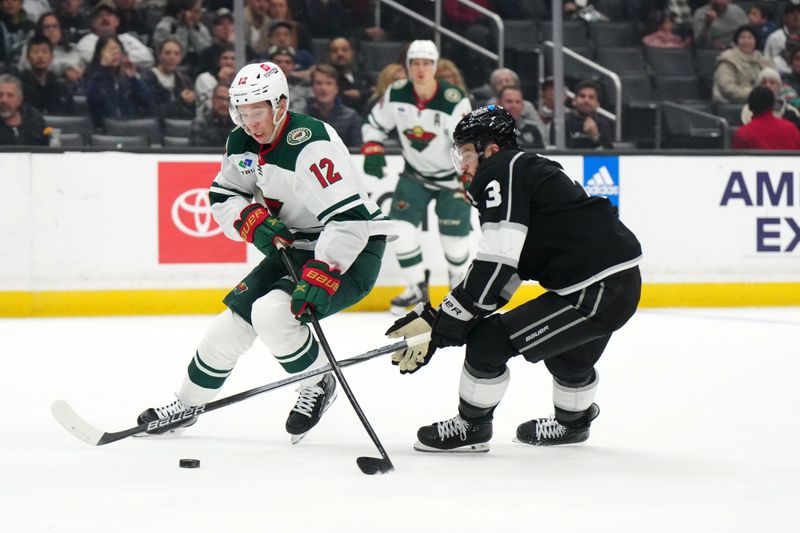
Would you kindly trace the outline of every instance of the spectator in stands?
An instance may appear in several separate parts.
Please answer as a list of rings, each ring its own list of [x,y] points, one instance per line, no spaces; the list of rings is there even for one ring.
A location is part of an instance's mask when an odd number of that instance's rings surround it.
[[[642,38],[642,43],[646,46],[654,48],[686,48],[692,45],[689,37],[682,37],[673,32],[674,26],[672,15],[666,11],[659,10],[654,13],[654,20],[657,30],[647,35]]]
[[[328,44],[328,62],[335,67],[339,74],[338,84],[342,101],[346,105],[353,108],[358,112],[362,113],[366,102],[370,95],[373,84],[371,77],[356,63],[354,48],[350,40],[340,35],[330,40]]]
[[[776,118],[782,118],[794,124],[800,131],[800,111],[794,106],[789,104],[782,94],[783,90],[790,91],[789,97],[798,95],[788,86],[785,90],[781,80],[780,74],[774,69],[770,68],[766,68],[761,71],[758,81],[758,85],[764,86],[772,90],[775,97],[775,101],[773,113]],[[741,115],[741,120],[742,124],[746,124],[751,121],[753,114],[747,102],[742,108]]]
[[[61,23],[57,15],[51,11],[41,16],[36,25],[36,34],[42,34],[52,44],[53,56],[49,69],[57,76],[62,77],[69,82],[69,85],[74,86],[82,80],[86,65],[75,47],[67,38],[62,29]],[[21,70],[31,68],[27,56],[27,48],[25,48],[17,68]]]
[[[790,68],[784,54],[788,42],[795,42],[800,41],[800,4],[791,3],[784,6],[783,21],[783,27],[771,33],[767,39],[764,49],[764,54],[775,62],[778,71],[782,73],[788,73]]]
[[[244,9],[244,25],[245,37],[252,54],[257,57],[263,57],[270,45],[268,34],[271,23],[271,20],[267,14],[269,6],[269,0],[246,0],[246,5]]]
[[[486,100],[481,105],[493,104],[498,102],[498,98],[502,89],[507,86],[521,86],[520,79],[516,72],[508,68],[498,68],[491,73],[488,86],[490,94]],[[533,122],[538,122],[538,113],[534,105],[529,100],[524,100],[524,104],[523,117],[527,120]],[[486,94],[486,85],[473,91],[472,97],[476,102],[480,102],[480,97]]]
[[[790,72],[786,73],[782,73],[781,77],[785,88],[784,96],[788,101],[792,105],[800,108],[800,83],[800,43],[791,43],[787,48],[787,53],[789,61]]]
[[[67,85],[50,69],[53,58],[53,48],[49,39],[41,34],[35,34],[27,43],[26,51],[29,67],[21,70],[19,78],[23,86],[24,100],[43,114],[60,115],[72,114],[74,110],[74,103],[72,95]]]
[[[0,63],[15,64],[20,56],[25,43],[34,32],[34,22],[30,20],[27,14],[22,7],[22,0],[0,0],[0,35],[4,39],[0,43]]]
[[[106,38],[115,37],[124,49],[128,60],[138,67],[143,68],[148,68],[154,65],[154,59],[152,51],[135,36],[128,33],[118,34],[119,22],[115,4],[109,0],[100,0],[91,11],[90,23],[92,32],[84,36],[77,44],[77,49],[84,61],[89,64],[96,54],[98,40],[102,37]]]
[[[770,34],[777,30],[777,25],[774,21],[774,8],[771,3],[762,1],[752,5],[748,9],[747,14],[749,23],[758,29],[759,50],[763,52],[767,40]]]
[[[215,59],[213,68],[200,74],[195,81],[195,89],[198,99],[197,117],[201,117],[203,113],[211,108],[211,99],[214,88],[218,85],[230,86],[236,73],[236,64],[235,53],[233,45],[229,45],[223,46]]]
[[[390,85],[402,79],[407,79],[407,74],[405,68],[402,64],[396,63],[389,63],[381,70],[377,78],[375,86],[363,109],[371,110],[374,105],[384,94]]]
[[[47,145],[49,141],[45,131],[45,123],[41,114],[33,108],[24,104],[23,89],[19,79],[9,74],[1,74],[0,79],[0,145]]]
[[[600,94],[599,86],[593,81],[586,80],[577,84],[573,101],[573,109],[565,115],[566,147],[575,149],[602,148],[613,148],[613,126],[610,120],[598,113]],[[549,140],[551,144],[555,144],[555,129],[551,121]]]
[[[296,63],[295,64],[296,51],[293,47],[274,46],[269,49],[268,56],[269,60],[277,65],[283,72],[287,79],[289,87],[289,94],[291,105],[291,110],[301,112],[305,112],[308,100],[312,95],[312,91],[310,82],[302,78],[295,75]]]
[[[773,61],[757,50],[757,29],[748,24],[737,29],[734,36],[734,47],[724,51],[720,54],[714,76],[712,99],[718,103],[745,103],[752,88],[756,86],[760,72],[765,67],[774,67]]]
[[[772,90],[764,86],[757,86],[750,92],[747,102],[753,116],[751,122],[739,128],[735,133],[733,139],[733,149],[786,150],[800,150],[800,131],[790,122],[781,118],[776,118],[773,113],[775,97]]]
[[[95,125],[101,126],[104,118],[132,118],[152,114],[152,94],[148,84],[143,81],[134,64],[125,54],[124,46],[118,37],[113,35],[108,37],[98,37],[96,48],[89,66],[86,81],[87,102]]]
[[[278,20],[271,23],[268,35],[269,39],[270,47],[280,47],[293,48],[295,51],[295,66],[293,72],[293,76],[309,80],[311,73],[309,69],[314,65],[315,61],[314,56],[308,50],[297,48],[297,37],[293,26],[290,22]]]
[[[153,28],[149,26],[145,16],[138,8],[138,4],[139,0],[114,0],[120,22],[118,30],[119,34],[131,33],[143,38],[152,34]]]
[[[555,106],[554,99],[555,101],[554,94],[555,94],[554,81],[550,76],[539,86],[539,105],[538,110],[541,121],[547,126],[549,126],[553,119]]]
[[[695,2],[690,3],[688,0],[667,0],[667,10],[674,25],[673,31],[682,38],[693,38],[692,21],[692,6]]]
[[[711,48],[724,49],[728,47],[737,29],[749,22],[747,16],[742,8],[728,0],[711,0],[705,5],[697,9],[693,16],[693,29],[695,46],[702,48]]]
[[[224,146],[231,131],[235,126],[230,116],[229,109],[229,90],[227,85],[217,85],[214,89],[210,107],[199,117],[193,120],[190,131],[190,145],[195,146],[202,146],[215,147]]]
[[[202,72],[213,69],[216,61],[220,52],[228,46],[234,44],[235,38],[235,29],[233,15],[229,9],[225,8],[221,8],[216,10],[211,29],[212,44],[201,52],[198,70]]]
[[[302,22],[297,21],[293,15],[292,10],[287,0],[270,0],[267,13],[271,20],[275,21],[280,20],[286,21],[292,24],[294,32],[297,38],[297,46],[299,49],[312,50],[313,46],[310,33],[306,27]]]
[[[523,149],[545,148],[543,131],[545,127],[541,120],[536,124],[526,119],[522,116],[524,99],[522,89],[517,86],[507,86],[502,89],[498,103],[501,107],[505,108],[514,118],[517,124],[517,138],[518,142]]]
[[[466,93],[467,89],[462,73],[455,63],[451,60],[444,58],[440,58],[437,66],[436,77],[438,79],[443,80],[457,87]]]
[[[77,43],[82,38],[90,32],[90,28],[89,21],[83,9],[83,0],[54,0],[56,13],[59,17],[62,23],[62,30],[67,40],[71,43]]]
[[[183,51],[183,64],[188,66],[190,73],[195,75],[199,64],[199,57],[203,50],[211,46],[212,40],[209,30],[201,21],[203,11],[202,0],[167,0],[164,16],[155,27],[152,40],[153,47],[157,50],[168,37],[174,37],[180,44]]]
[[[360,147],[362,143],[361,125],[362,120],[358,112],[352,108],[343,104],[339,97],[338,72],[332,65],[322,63],[315,66],[312,72],[311,83],[313,95],[308,101],[305,113],[329,124],[335,129],[347,147]]]
[[[196,117],[197,95],[193,89],[193,84],[187,75],[178,70],[183,54],[181,43],[175,37],[167,37],[161,44],[157,56],[157,64],[142,75],[152,89],[154,110],[156,115],[160,118],[190,119]]]

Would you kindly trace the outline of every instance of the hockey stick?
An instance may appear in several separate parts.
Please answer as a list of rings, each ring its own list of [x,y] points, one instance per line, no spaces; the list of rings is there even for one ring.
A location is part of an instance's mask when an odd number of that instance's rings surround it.
[[[318,341],[323,349],[331,367],[362,424],[380,453],[381,458],[367,457],[363,456],[357,458],[357,464],[363,473],[369,475],[388,473],[394,469],[393,465],[377,436],[363,412],[342,373],[340,365],[336,360],[322,330],[314,309],[309,309],[310,318]],[[278,251],[286,269],[296,284],[300,282],[292,263],[284,247],[279,246]]]
[[[241,401],[251,397],[295,383],[304,379],[325,373],[331,370],[331,365],[326,365],[320,368],[292,375],[284,379],[245,391],[201,405],[191,407],[186,411],[177,414],[165,421],[155,421],[117,432],[104,432],[94,427],[76,413],[68,403],[62,400],[55,401],[51,407],[51,412],[56,420],[70,433],[82,441],[92,446],[100,446],[121,440],[156,427],[164,427],[173,425],[192,416],[198,416]],[[359,355],[338,362],[338,366],[345,367],[353,365],[403,349],[410,345],[427,340],[428,335],[424,334],[419,336],[369,351]]]
[[[400,176],[402,177],[423,185],[436,189],[444,191],[451,192],[458,194],[461,193],[460,188],[454,188],[448,187],[444,185],[439,182],[428,180],[414,173],[405,173]]]

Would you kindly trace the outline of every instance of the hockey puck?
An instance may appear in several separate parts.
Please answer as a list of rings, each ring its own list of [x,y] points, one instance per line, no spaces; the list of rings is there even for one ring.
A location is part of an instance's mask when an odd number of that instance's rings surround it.
[[[182,468],[199,468],[200,466],[200,460],[196,459],[180,459],[179,462],[179,466]]]

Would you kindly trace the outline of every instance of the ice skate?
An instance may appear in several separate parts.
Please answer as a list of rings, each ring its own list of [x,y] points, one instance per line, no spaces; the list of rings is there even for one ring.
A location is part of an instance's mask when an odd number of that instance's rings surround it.
[[[302,386],[298,389],[299,395],[297,402],[287,418],[286,425],[286,430],[291,436],[291,444],[298,444],[305,436],[319,421],[321,417],[337,397],[336,382],[332,374],[328,373],[316,384],[309,386]]]
[[[429,301],[429,281],[430,271],[426,270],[424,281],[420,282],[419,284],[408,286],[403,293],[391,300],[391,306],[390,310],[393,315],[402,316],[409,312],[417,303]]]
[[[140,433],[134,436],[140,437],[173,433],[180,433],[186,428],[196,423],[198,417],[190,415],[184,418],[181,414],[188,408],[180,399],[176,399],[174,402],[162,407],[149,408],[140,414],[137,419],[137,424],[148,424],[148,427],[152,426],[152,429],[147,429],[144,433]],[[169,422],[181,421],[173,425]]]
[[[423,452],[472,453],[489,451],[489,441],[492,436],[492,422],[477,423],[468,421],[459,415],[448,420],[421,427],[417,434],[418,440],[414,445],[415,450]]]
[[[549,446],[584,442],[588,439],[591,422],[599,415],[599,407],[593,403],[581,418],[574,423],[566,422],[562,423],[554,416],[536,419],[518,425],[515,442],[538,446]]]

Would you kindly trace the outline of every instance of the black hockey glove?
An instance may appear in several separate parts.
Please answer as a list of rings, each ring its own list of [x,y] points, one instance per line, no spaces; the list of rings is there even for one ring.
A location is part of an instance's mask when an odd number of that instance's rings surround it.
[[[395,322],[385,333],[389,338],[397,338],[401,337],[408,338],[430,332],[434,320],[435,312],[429,302],[419,304],[409,313]],[[403,350],[393,353],[391,359],[393,365],[399,366],[400,374],[412,373],[428,363],[436,348],[430,341],[409,346]]]
[[[431,344],[439,348],[454,346],[460,346],[466,343],[466,339],[469,332],[481,317],[472,313],[450,293],[445,298],[436,314],[432,329],[431,340]]]

